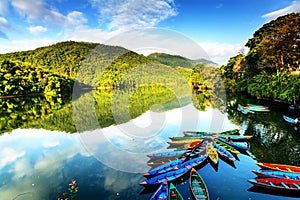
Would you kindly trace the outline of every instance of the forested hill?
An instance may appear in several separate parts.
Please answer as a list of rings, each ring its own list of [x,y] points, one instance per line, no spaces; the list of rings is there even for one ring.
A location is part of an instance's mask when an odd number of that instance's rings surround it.
[[[191,69],[196,65],[200,63],[204,63],[209,66],[218,66],[217,64],[209,60],[203,59],[192,60],[181,56],[179,55],[172,55],[164,53],[153,53],[147,56],[149,59],[156,61],[169,66],[176,67],[188,68]]]
[[[109,46],[96,43],[79,42],[69,41],[65,41],[67,42],[62,42],[52,45],[45,47],[38,48],[34,50],[18,52],[4,54],[0,54],[0,59],[7,58],[11,60],[25,62],[35,67],[42,67],[47,70],[58,73],[66,77],[71,78],[75,78],[78,69],[91,52],[92,50],[96,49],[103,54],[120,54],[128,51],[121,47]]]
[[[230,59],[226,65],[221,67],[220,69],[225,81],[227,88],[234,91],[247,93],[259,98],[274,99],[292,103],[300,103],[300,72],[300,13],[293,13],[278,18],[265,24],[260,29],[256,31],[251,39],[249,39],[245,46],[249,48],[247,55],[240,54]]]

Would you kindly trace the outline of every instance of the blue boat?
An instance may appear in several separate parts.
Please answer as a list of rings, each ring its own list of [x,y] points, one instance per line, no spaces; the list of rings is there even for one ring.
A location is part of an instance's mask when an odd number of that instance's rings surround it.
[[[247,108],[240,105],[238,105],[237,110],[243,114],[247,115],[248,114],[254,114],[255,112],[248,109]]]
[[[283,118],[285,121],[294,125],[297,125],[295,121],[296,120],[292,118],[284,115]]]
[[[166,181],[172,181],[179,178],[188,172],[191,168],[186,167],[188,168],[177,169],[179,170],[172,171],[162,174],[156,176],[146,180],[140,183],[140,185],[153,185],[160,184]]]
[[[300,173],[290,172],[280,171],[270,170],[266,170],[260,169],[258,170],[252,170],[252,172],[256,174],[259,177],[265,177],[276,178],[291,179],[296,180],[300,180]]]
[[[234,142],[230,140],[223,138],[219,137],[218,139],[221,141],[226,143],[238,149],[243,150],[248,150],[249,148],[248,144],[244,142]]]
[[[202,155],[196,158],[190,159],[186,161],[179,165],[178,166],[179,169],[186,168],[192,169],[190,168],[195,167],[203,163],[207,158],[207,154],[203,154],[205,155]]]
[[[157,190],[152,196],[150,199],[151,200],[167,200],[169,191],[168,184],[168,182],[166,181],[164,182],[163,182]]]
[[[160,174],[140,183],[140,185],[153,185],[162,183],[165,181],[172,181],[179,178],[180,177],[187,173],[190,169],[199,165],[205,161],[207,157],[207,155],[206,154],[199,157],[192,159],[190,159],[177,166],[178,170],[171,171],[166,173]]]
[[[234,162],[236,159],[230,152],[222,147],[215,143],[213,145],[214,147],[220,155],[221,156],[224,158]]]
[[[180,156],[189,152],[191,151],[189,150],[183,150],[179,151],[172,151],[162,152],[150,154],[146,155],[151,158],[167,157]]]
[[[294,104],[290,104],[289,107],[289,109],[294,110],[296,109],[296,106]]]
[[[144,174],[145,178],[147,176],[152,176],[168,172],[169,171],[176,170],[178,169],[178,165],[182,164],[186,158],[187,157],[183,157],[183,158],[175,160],[169,162],[159,166],[151,170]]]

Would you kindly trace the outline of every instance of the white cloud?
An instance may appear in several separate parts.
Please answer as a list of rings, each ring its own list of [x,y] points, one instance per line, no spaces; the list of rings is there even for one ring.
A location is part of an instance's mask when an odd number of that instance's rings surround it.
[[[49,140],[51,141],[45,141],[42,146],[46,148],[49,148],[58,146],[60,144],[59,141],[53,141]]]
[[[297,1],[293,1],[293,3],[289,6],[286,7],[282,9],[271,12],[264,15],[263,14],[263,18],[266,18],[268,20],[272,20],[284,15],[295,12],[295,13],[300,12],[300,2],[299,0]]]
[[[69,13],[66,18],[66,23],[71,25],[75,25],[76,26],[84,24],[84,23],[88,21],[87,20],[83,15],[83,13],[77,11],[73,11]]]
[[[243,43],[232,44],[226,43],[218,43],[200,42],[199,44],[205,51],[208,55],[211,61],[215,62],[218,64],[223,65],[227,64],[228,60],[232,57],[237,55],[240,50],[245,48]]]
[[[5,18],[1,17],[0,18],[0,27],[4,27],[8,26],[7,20]]]
[[[4,15],[8,13],[8,7],[9,3],[8,5],[8,0],[1,0],[0,7],[0,15]]]
[[[8,23],[6,19],[2,17],[0,17],[0,38],[8,39],[7,35],[5,34],[7,33],[5,33],[1,30],[2,28],[7,29],[9,29],[9,27]]]
[[[47,28],[42,26],[30,26],[28,29],[31,34],[36,35],[41,34],[39,33],[47,32]]]
[[[13,162],[17,160],[19,158],[24,156],[26,152],[23,150],[18,151],[11,148],[5,148],[0,151],[0,169],[8,164]]]
[[[90,0],[90,1],[94,7],[98,8],[100,15],[99,23],[103,25],[107,23],[109,29],[119,29],[126,30],[134,28],[148,27],[152,27],[156,25],[160,22],[166,19],[177,15],[177,11],[173,0],[126,0],[114,1],[112,0],[106,1]]]
[[[39,47],[46,46],[59,42],[59,40],[47,39],[26,39],[22,40],[12,40],[5,42],[1,42],[0,45],[0,53],[6,53],[20,51],[32,50]]]
[[[68,31],[66,29],[64,33],[66,38],[68,38],[68,40],[80,41],[93,42],[103,43],[108,39],[117,34],[120,31],[115,31],[107,32],[100,29],[85,27],[87,26],[76,26],[75,29]]]
[[[168,29],[156,28],[147,28],[145,29],[139,29],[122,33],[117,35],[106,41],[106,44],[111,45],[118,45],[139,53],[152,52],[162,52],[171,54],[176,55],[180,55],[191,59],[195,59],[204,58],[208,59],[208,57],[204,50],[195,42],[189,38],[177,32]]]
[[[25,0],[27,1],[21,0],[12,0],[11,3],[13,7],[19,14],[20,15],[30,21],[33,20],[40,20],[48,22],[53,22],[58,24],[62,24],[64,21],[64,16],[60,13],[55,10],[47,8],[43,0]]]

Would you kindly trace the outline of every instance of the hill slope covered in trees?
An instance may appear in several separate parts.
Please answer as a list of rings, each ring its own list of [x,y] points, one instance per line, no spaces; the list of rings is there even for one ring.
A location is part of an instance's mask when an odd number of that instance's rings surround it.
[[[278,18],[267,23],[254,33],[253,38],[249,39],[246,45],[249,49],[247,55],[240,54],[231,58],[225,66],[221,66],[220,70],[224,78],[227,88],[232,91],[247,93],[258,98],[263,98],[283,101],[293,103],[300,103],[300,75],[299,77],[300,65],[300,13],[293,13]]]

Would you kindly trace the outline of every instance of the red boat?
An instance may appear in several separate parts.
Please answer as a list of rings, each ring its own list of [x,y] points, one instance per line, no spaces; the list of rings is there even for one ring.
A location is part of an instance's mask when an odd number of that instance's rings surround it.
[[[268,163],[255,163],[259,166],[264,169],[270,169],[280,171],[285,171],[289,172],[300,173],[300,167],[289,165],[280,164]]]
[[[275,178],[258,178],[254,179],[251,179],[247,181],[249,182],[255,186],[266,188],[274,190],[287,191],[300,191],[300,180],[285,179]]]

